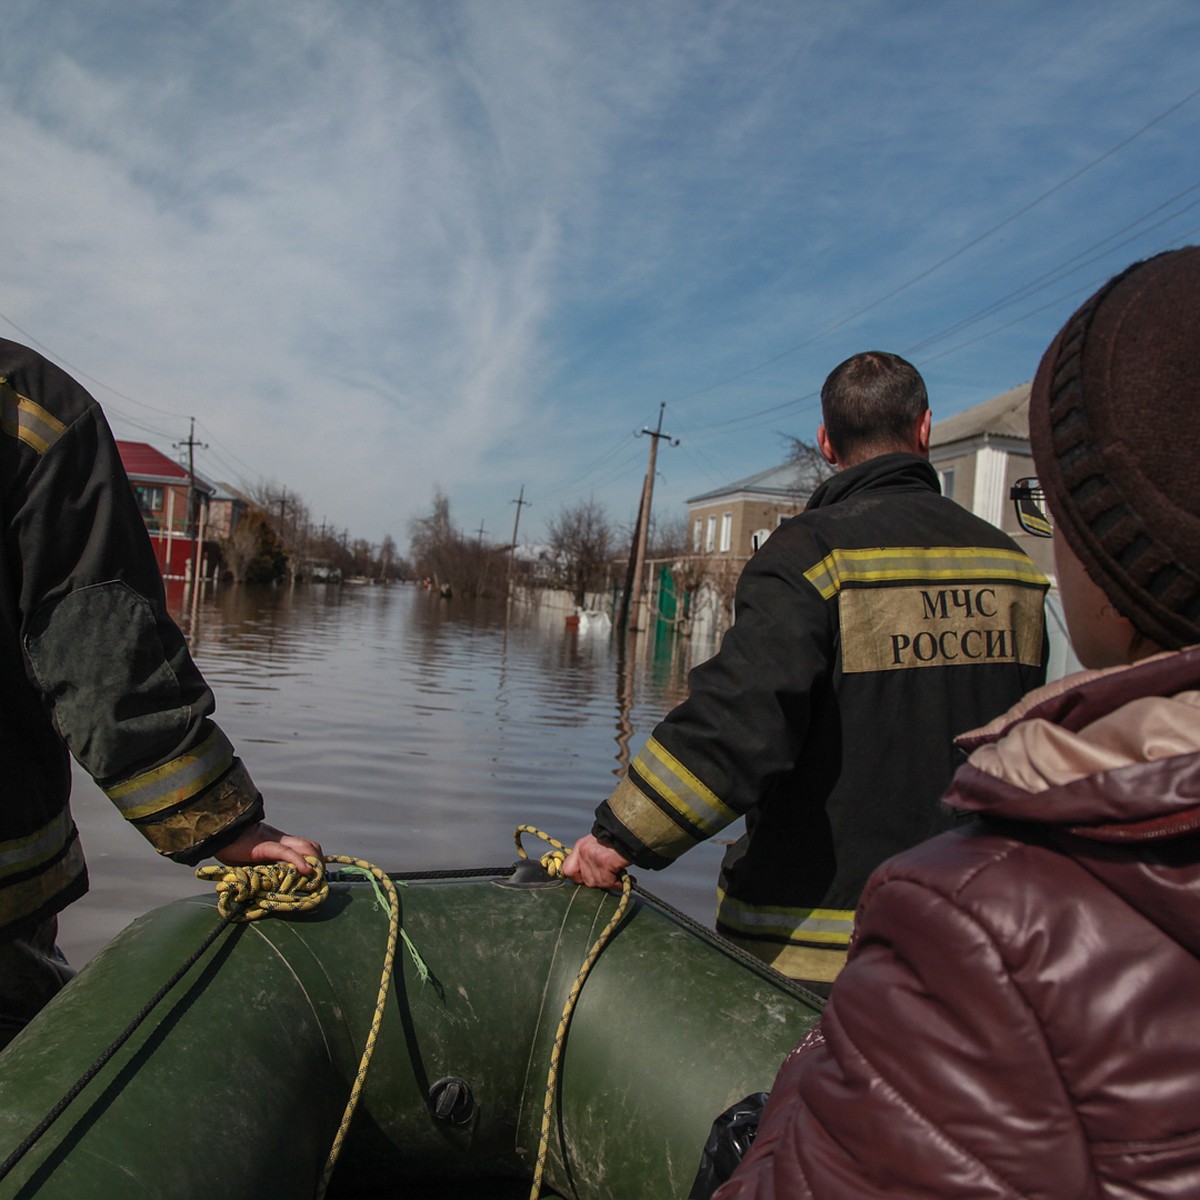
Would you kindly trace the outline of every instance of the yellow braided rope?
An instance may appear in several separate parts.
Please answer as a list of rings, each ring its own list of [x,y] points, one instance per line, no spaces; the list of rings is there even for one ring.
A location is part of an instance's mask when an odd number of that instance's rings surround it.
[[[386,947],[376,1005],[356,1076],[336,1134],[315,1193],[316,1200],[324,1196],[360,1097],[381,1026],[392,975],[399,928],[399,899],[393,882],[382,870],[363,860],[337,855],[326,855],[324,861],[309,856],[305,859],[314,869],[309,876],[288,863],[262,864],[246,867],[211,866],[197,869],[198,878],[215,882],[220,914],[235,922],[252,921],[274,914],[303,912],[313,909],[327,897],[329,890],[325,875],[325,863],[338,863],[354,867],[373,876],[386,893],[389,906],[389,921]]]
[[[565,1002],[555,1035],[549,1067],[536,1163],[529,1200],[540,1200],[542,1186],[549,1146],[559,1067],[567,1031],[577,1002],[587,977],[603,949],[623,919],[631,897],[632,879],[626,871],[620,871],[622,894],[615,912],[588,952]],[[519,825],[515,834],[516,847],[520,858],[528,858],[521,841],[522,832],[532,834],[555,848],[541,857],[540,864],[553,878],[561,877],[561,867],[569,851],[562,843],[530,825]]]

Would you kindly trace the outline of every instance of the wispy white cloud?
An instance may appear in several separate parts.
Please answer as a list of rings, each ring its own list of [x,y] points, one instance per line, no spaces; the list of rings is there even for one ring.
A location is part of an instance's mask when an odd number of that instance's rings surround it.
[[[132,0],[122,6],[13,0],[0,53],[0,121],[10,170],[0,205],[7,246],[0,312],[118,394],[97,390],[119,429],[126,414],[180,439],[194,413],[212,444],[211,474],[237,461],[302,493],[317,516],[370,537],[398,536],[440,482],[464,520],[502,532],[520,484],[569,502],[574,479],[627,517],[646,446],[630,437],[666,400],[733,479],[777,455],[773,422],[705,435],[705,425],[805,394],[837,360],[866,342],[902,349],[1023,281],[1053,258],[1137,215],[1187,178],[1198,115],[1187,110],[1087,180],[891,302],[805,346],[809,338],[906,283],[1126,136],[1195,86],[1183,47],[1200,23],[1189,4],[894,3],[568,2],[537,0],[422,2]],[[963,404],[1027,377],[1053,315],[936,365],[930,384]],[[664,504],[713,485],[674,459]]]

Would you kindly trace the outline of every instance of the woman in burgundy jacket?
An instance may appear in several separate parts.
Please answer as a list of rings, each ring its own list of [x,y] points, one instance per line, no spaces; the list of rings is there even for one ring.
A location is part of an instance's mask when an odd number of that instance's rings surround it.
[[[819,1024],[783,1064],[748,1156],[715,1200],[878,1197],[1027,1198],[1200,1198],[1200,647],[1200,249],[1192,246],[1135,265],[1100,290],[1074,315],[1045,353],[1032,389],[1031,436],[1040,481],[1053,519],[1057,573],[1073,645],[1088,671],[1036,691],[1007,715],[961,740],[973,754],[954,780],[946,801],[978,819],[887,862],[874,875],[859,907],[850,957]]]

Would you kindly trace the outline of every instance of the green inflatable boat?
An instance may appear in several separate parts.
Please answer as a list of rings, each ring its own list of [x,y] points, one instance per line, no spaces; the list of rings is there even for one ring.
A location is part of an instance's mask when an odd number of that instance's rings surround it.
[[[172,903],[137,920],[92,960],[0,1057],[0,1197],[76,1200],[123,1197],[299,1200],[313,1195],[498,1200],[529,1196],[545,1125],[541,1194],[585,1200],[686,1200],[712,1120],[732,1103],[770,1087],[781,1060],[817,1017],[821,1001],[638,889],[584,977],[580,972],[621,898],[552,878],[528,860],[502,870],[395,876],[402,930],[386,997],[375,1019],[389,920],[371,879],[331,873],[328,897],[313,911],[232,925],[221,919],[214,894]],[[331,1176],[326,1163],[373,1029],[373,1056]]]

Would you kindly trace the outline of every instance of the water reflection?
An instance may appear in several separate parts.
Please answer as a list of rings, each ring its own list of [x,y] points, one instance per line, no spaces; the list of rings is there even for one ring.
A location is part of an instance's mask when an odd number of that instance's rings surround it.
[[[528,822],[569,843],[590,828],[591,814],[658,719],[685,695],[688,667],[713,650],[670,636],[633,638],[624,646],[612,635],[567,627],[562,616],[512,610],[509,621],[502,605],[444,599],[413,587],[313,586],[272,591],[226,588],[180,614],[196,658],[218,697],[217,715],[266,797],[273,822],[319,839],[328,852],[361,856],[392,870],[503,864],[512,861],[514,826]],[[64,917],[63,945],[80,962],[146,906],[199,890],[189,870],[158,860],[77,771],[75,810],[91,866],[94,892]],[[665,873],[640,878],[643,884],[705,922],[711,919],[719,847],[701,847]]]

